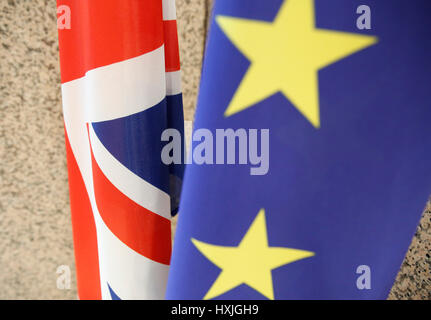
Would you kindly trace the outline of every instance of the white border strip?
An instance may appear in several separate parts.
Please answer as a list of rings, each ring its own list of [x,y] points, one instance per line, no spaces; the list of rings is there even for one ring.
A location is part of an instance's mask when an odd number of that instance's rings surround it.
[[[181,83],[181,71],[179,70],[180,71],[170,72],[166,72],[166,95],[176,95],[181,93],[182,92]]]
[[[175,0],[164,0],[162,1],[163,5],[163,20],[176,20],[176,11]]]
[[[63,92],[67,92],[71,86],[85,95],[83,98],[86,106],[85,112],[87,122],[92,122],[105,121],[120,118],[143,111],[154,106],[163,100],[166,94],[166,84],[164,50],[164,45],[155,50],[137,57],[88,71],[84,77],[66,83],[62,85]]]

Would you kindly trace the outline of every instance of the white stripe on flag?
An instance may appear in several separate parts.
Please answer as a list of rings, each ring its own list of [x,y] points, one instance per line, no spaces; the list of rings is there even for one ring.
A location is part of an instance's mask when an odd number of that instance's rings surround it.
[[[136,299],[143,300],[164,299],[167,281],[169,266],[151,260],[139,254],[127,246],[114,235],[105,224],[98,213],[96,215],[96,225],[98,238],[102,299],[107,300],[112,299],[108,286],[108,283],[117,295],[124,300],[131,300]]]
[[[163,20],[176,20],[176,11],[175,0],[164,0],[162,1],[163,5]]]
[[[73,96],[68,91],[72,90],[79,91],[81,95],[85,95],[84,102],[85,102],[86,118],[87,122],[93,122],[110,120],[119,118],[134,114],[152,107],[160,102],[165,98],[166,92],[166,82],[164,56],[164,45],[153,51],[137,57],[88,71],[84,77],[62,84],[63,93],[67,96]]]
[[[175,71],[173,72],[166,72],[166,95],[176,95],[180,93],[181,93],[182,88],[181,87],[181,71]]]

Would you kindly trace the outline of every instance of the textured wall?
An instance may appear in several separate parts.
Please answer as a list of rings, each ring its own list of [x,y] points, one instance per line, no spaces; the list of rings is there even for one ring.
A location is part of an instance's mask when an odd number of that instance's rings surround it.
[[[55,0],[0,0],[0,220],[0,299],[74,299],[76,295],[74,275],[74,261],[70,217],[61,102]],[[182,63],[185,118],[192,121],[200,73],[208,11],[210,0],[177,0],[179,32]],[[431,205],[429,205],[402,268],[390,298],[400,298],[431,299],[431,260],[429,254],[431,247]],[[72,272],[72,290],[60,290],[56,288],[57,268],[61,265],[70,265]]]

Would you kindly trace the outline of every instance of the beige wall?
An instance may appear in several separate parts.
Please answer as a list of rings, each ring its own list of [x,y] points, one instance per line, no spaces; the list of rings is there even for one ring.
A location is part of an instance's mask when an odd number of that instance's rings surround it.
[[[0,220],[0,299],[74,299],[76,295],[74,275],[74,260],[70,217],[61,102],[55,0],[0,0]],[[182,64],[185,113],[186,120],[192,120],[200,75],[209,0],[177,0],[179,30]],[[422,220],[390,298],[400,298],[431,299],[431,260],[429,256],[431,245],[431,205]],[[59,290],[56,286],[56,268],[61,265],[71,266],[73,279],[71,290]]]

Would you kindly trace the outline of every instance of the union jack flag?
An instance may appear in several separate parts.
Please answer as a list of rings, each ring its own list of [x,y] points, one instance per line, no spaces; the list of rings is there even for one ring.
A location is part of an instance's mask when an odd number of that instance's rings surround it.
[[[170,217],[177,209],[179,192],[183,171],[182,165],[165,166],[161,161],[161,133],[168,128],[175,128],[183,132],[183,117],[178,44],[175,5],[175,0],[57,0],[58,6],[67,6],[70,10],[70,28],[59,29],[59,41],[64,119],[78,288],[79,299],[164,299],[171,252],[171,232]]]

